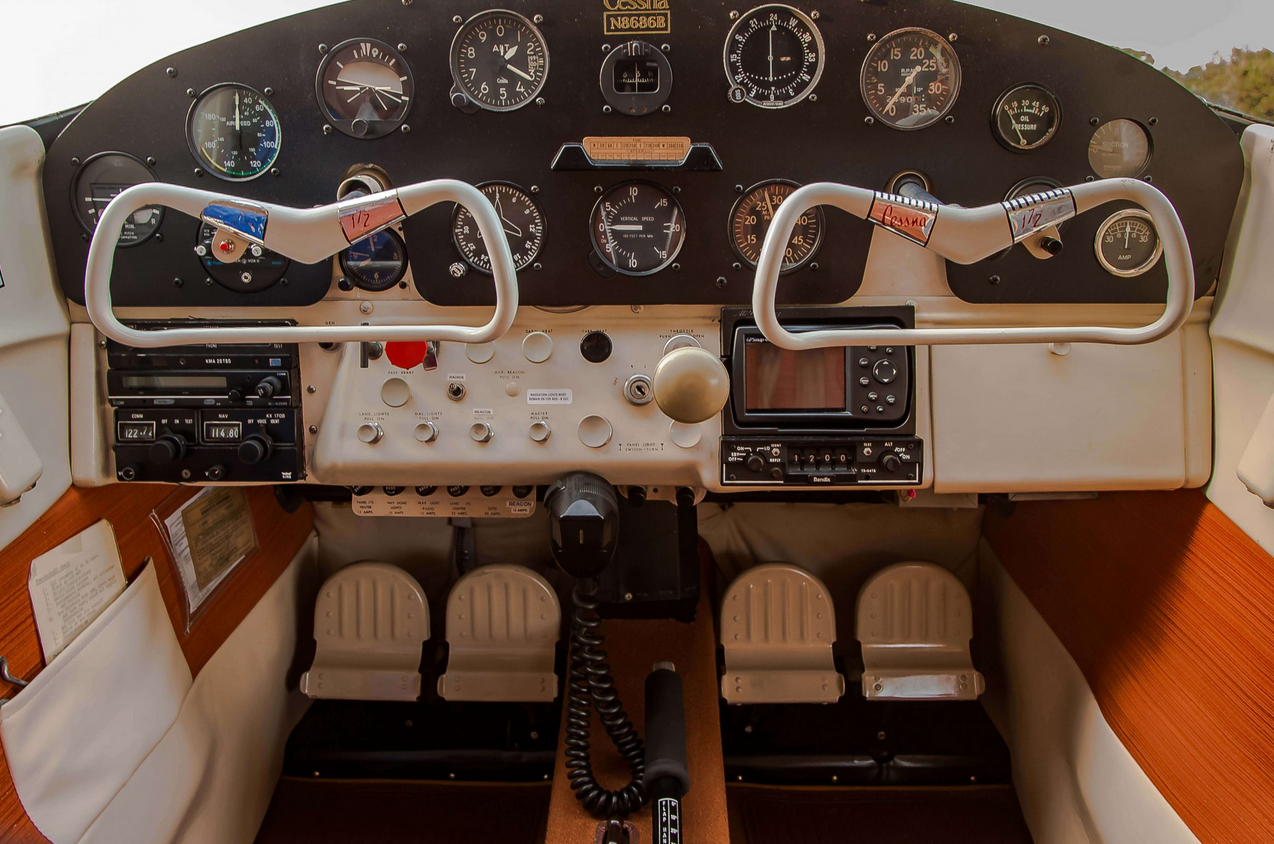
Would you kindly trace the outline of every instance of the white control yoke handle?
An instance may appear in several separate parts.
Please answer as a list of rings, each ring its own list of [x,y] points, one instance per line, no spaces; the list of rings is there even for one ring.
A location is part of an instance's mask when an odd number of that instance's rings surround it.
[[[767,233],[758,264],[753,291],[753,311],[758,326],[769,341],[788,350],[865,345],[922,345],[1083,343],[1135,345],[1154,342],[1180,329],[1190,314],[1194,296],[1193,262],[1185,233],[1174,207],[1163,193],[1145,182],[1127,178],[1103,180],[1049,191],[978,208],[959,208],[833,183],[816,183],[798,189],[781,204]],[[785,250],[800,216],[816,206],[830,205],[867,220],[959,264],[971,264],[995,254],[1031,236],[1103,204],[1118,200],[1133,201],[1149,212],[1160,237],[1168,275],[1167,301],[1159,319],[1137,328],[1086,326],[1054,327],[992,327],[908,329],[833,329],[792,333],[783,328],[776,314],[775,297]]]
[[[149,348],[179,345],[386,341],[451,341],[476,344],[491,342],[506,334],[516,316],[519,300],[515,264],[500,220],[491,202],[476,188],[463,182],[443,179],[419,183],[311,209],[301,209],[244,200],[197,189],[162,183],[144,183],[125,190],[108,204],[97,225],[88,256],[85,283],[86,306],[92,322],[105,335],[128,346]],[[300,263],[315,264],[441,201],[459,203],[473,215],[490,254],[497,295],[494,317],[484,326],[437,325],[255,326],[198,327],[139,330],[124,326],[114,315],[110,284],[116,246],[127,218],[142,208],[155,205],[170,207],[216,227],[215,249],[223,244],[229,255],[257,244]]]

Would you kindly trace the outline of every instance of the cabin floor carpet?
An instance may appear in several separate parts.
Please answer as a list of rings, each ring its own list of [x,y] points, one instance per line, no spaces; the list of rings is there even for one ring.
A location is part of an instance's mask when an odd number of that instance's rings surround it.
[[[947,787],[878,787],[819,789],[732,784],[727,786],[731,844],[806,844],[810,842],[875,841],[904,844],[1033,844],[1011,785]]]
[[[534,844],[544,839],[551,784],[484,784],[359,780],[315,780],[285,777],[280,780],[255,844],[411,844],[415,842],[434,844]]]

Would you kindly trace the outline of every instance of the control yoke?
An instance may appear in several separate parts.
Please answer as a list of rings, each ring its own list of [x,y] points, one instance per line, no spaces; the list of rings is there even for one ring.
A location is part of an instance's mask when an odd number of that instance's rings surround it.
[[[103,334],[127,346],[148,348],[180,345],[387,341],[450,341],[474,344],[490,343],[504,335],[512,325],[518,309],[518,288],[514,261],[493,204],[476,188],[464,182],[443,179],[423,182],[310,209],[300,209],[243,200],[193,188],[162,183],[145,183],[127,189],[108,204],[97,226],[89,252],[85,282],[86,305],[91,320]],[[190,327],[140,331],[121,324],[114,315],[110,285],[115,250],[127,219],[141,208],[158,205],[176,209],[216,228],[212,246],[230,263],[253,245],[262,246],[297,262],[311,264],[325,260],[356,242],[388,228],[441,201],[458,203],[472,213],[490,253],[497,295],[494,317],[484,326],[438,325]]]
[[[753,291],[753,308],[757,324],[770,342],[789,350],[852,346],[907,345],[1090,343],[1130,345],[1152,343],[1180,329],[1191,311],[1195,288],[1192,258],[1186,236],[1174,207],[1163,193],[1145,182],[1127,178],[1103,180],[1026,196],[992,205],[969,209],[834,183],[816,183],[798,189],[781,205],[767,233],[758,264]],[[776,314],[775,295],[785,250],[800,216],[816,206],[831,205],[871,222],[959,264],[972,264],[1093,208],[1115,200],[1133,201],[1148,210],[1162,240],[1168,276],[1166,303],[1160,318],[1136,329],[1092,326],[814,330],[793,334],[782,327]]]

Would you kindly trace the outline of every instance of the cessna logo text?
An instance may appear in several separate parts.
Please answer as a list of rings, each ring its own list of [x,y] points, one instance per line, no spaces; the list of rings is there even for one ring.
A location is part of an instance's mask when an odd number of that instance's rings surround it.
[[[670,0],[603,0],[605,8],[604,17],[604,34],[609,35],[666,34],[671,32],[670,15]]]

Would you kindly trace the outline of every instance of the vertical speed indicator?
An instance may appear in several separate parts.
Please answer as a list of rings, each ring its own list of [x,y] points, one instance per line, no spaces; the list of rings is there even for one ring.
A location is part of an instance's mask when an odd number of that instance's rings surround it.
[[[683,245],[685,237],[685,220],[684,211],[675,197],[661,186],[647,182],[629,182],[615,186],[603,194],[594,208],[590,221],[593,245],[603,262],[619,273],[630,276],[647,276],[660,271],[672,264]]]
[[[739,17],[731,29],[724,48],[724,67],[730,85],[729,98],[734,102],[746,102],[762,108],[776,109],[790,106],[810,97],[823,73],[825,54],[823,38],[812,18],[794,7],[778,4],[757,7]]]

